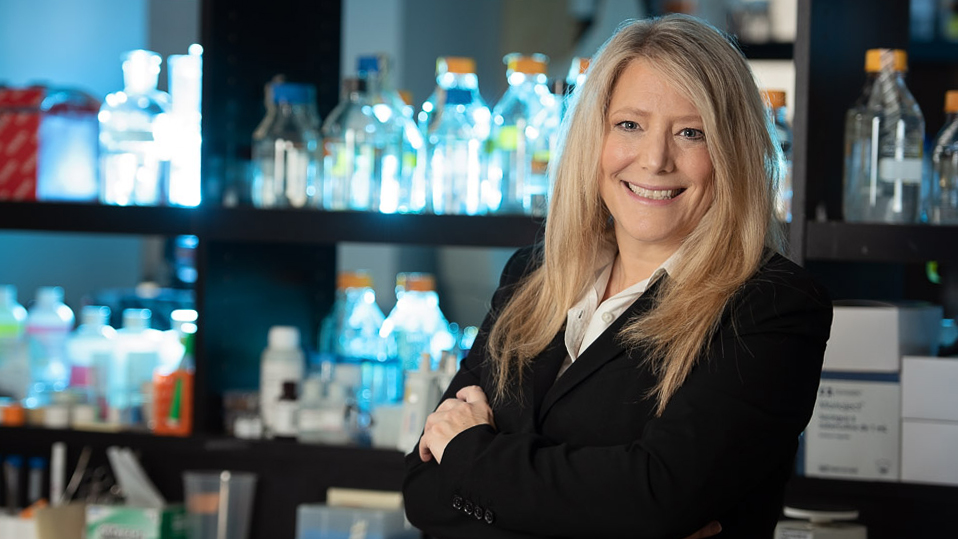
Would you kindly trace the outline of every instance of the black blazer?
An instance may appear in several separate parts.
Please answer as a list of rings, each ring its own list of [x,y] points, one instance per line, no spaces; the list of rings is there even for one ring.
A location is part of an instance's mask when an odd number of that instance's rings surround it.
[[[724,526],[719,538],[771,538],[781,512],[784,486],[791,473],[799,437],[808,422],[815,401],[832,314],[830,298],[801,267],[776,254],[734,296],[707,350],[659,417],[655,417],[655,403],[646,394],[656,381],[643,359],[643,350],[626,350],[615,337],[628,319],[653,307],[654,285],[589,346],[557,381],[555,376],[566,355],[563,331],[535,361],[524,379],[521,398],[494,407],[496,429],[484,424],[459,433],[446,447],[441,464],[420,461],[417,449],[407,456],[403,496],[409,521],[432,537],[467,538],[573,537],[578,538],[684,538],[714,519]],[[530,247],[519,250],[506,265],[490,311],[471,350],[443,398],[452,398],[463,386],[480,385],[489,396],[493,388],[487,363],[486,337],[494,319],[523,275],[537,263]]]

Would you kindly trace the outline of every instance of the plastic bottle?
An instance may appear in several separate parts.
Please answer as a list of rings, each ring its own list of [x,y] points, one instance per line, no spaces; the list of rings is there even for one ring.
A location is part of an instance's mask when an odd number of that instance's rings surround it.
[[[115,346],[115,360],[118,367],[110,375],[108,398],[109,409],[107,418],[109,422],[118,422],[125,425],[144,425],[148,418],[152,418],[152,381],[155,370],[162,365],[160,353],[163,336],[161,331],[151,328],[152,312],[148,309],[128,308],[122,312],[122,326],[116,331]]]
[[[99,125],[97,117],[101,104],[96,98],[80,90],[69,88],[51,88],[40,105],[41,117],[38,134],[37,177],[37,199],[42,200],[58,200],[90,202],[97,200],[99,193],[98,165]]]
[[[124,90],[107,95],[99,113],[100,131],[100,200],[106,204],[127,205],[157,205],[167,203],[169,178],[169,151],[172,122],[168,114],[170,110],[170,95],[156,89],[162,59],[155,51],[135,50],[123,55]]]
[[[117,331],[109,325],[110,309],[104,306],[87,305],[81,310],[80,323],[66,340],[66,352],[71,365],[70,384],[71,390],[80,393],[87,403],[98,405],[98,409],[105,405],[109,387],[109,378],[115,361],[114,357]]]
[[[272,436],[276,428],[276,405],[283,390],[283,383],[289,381],[298,383],[304,378],[305,362],[305,356],[300,344],[300,333],[298,328],[290,326],[273,326],[269,330],[267,339],[268,343],[261,356],[260,387],[260,412],[263,419],[263,427],[268,436]]]
[[[395,356],[400,361],[403,371],[413,371],[419,368],[422,354],[427,353],[435,364],[439,362],[442,351],[455,347],[455,339],[449,331],[449,324],[440,309],[433,276],[425,273],[402,273],[397,276],[397,289],[402,290],[397,296],[396,304],[382,325],[381,335],[395,346]]]
[[[188,47],[188,54],[175,54],[167,57],[168,75],[168,85],[171,97],[171,114],[176,134],[171,152],[171,160],[169,198],[171,204],[192,207],[199,205],[201,198],[201,160],[202,138],[201,126],[202,76],[202,46],[195,43]]]
[[[507,68],[508,89],[492,110],[491,151],[487,184],[484,184],[483,199],[490,211],[506,213],[532,213],[534,197],[545,196],[547,185],[543,180],[544,171],[533,169],[533,143],[538,134],[533,124],[533,120],[542,108],[555,100],[546,84],[546,70],[549,58],[540,54],[528,56],[513,53],[504,57]]]
[[[318,158],[318,132],[319,120],[315,107],[315,89],[312,85],[286,82],[278,82],[271,85],[270,92],[274,108],[268,111],[266,116],[254,132],[252,150],[253,168],[251,199],[254,206],[261,208],[292,207],[303,208],[313,204],[317,196]]]
[[[37,290],[35,303],[28,309],[25,329],[28,343],[31,384],[28,396],[28,407],[48,404],[52,393],[66,388],[70,378],[70,366],[66,357],[65,342],[74,325],[74,313],[63,301],[63,289],[59,287],[41,287]]]
[[[931,222],[935,224],[958,224],[958,90],[951,90],[946,93],[945,104],[946,117],[943,126],[934,139],[932,154],[932,173]]]
[[[763,98],[774,125],[776,134],[781,147],[784,160],[785,173],[780,185],[776,186],[775,207],[776,218],[784,222],[791,222],[792,176],[793,165],[792,156],[792,147],[793,133],[787,117],[786,95],[783,90],[769,90],[762,91]]]
[[[423,145],[423,138],[412,118],[412,109],[394,88],[390,79],[389,60],[386,54],[359,56],[357,63],[357,71],[360,78],[366,81],[366,89],[373,117],[377,120],[376,131],[370,139],[375,148],[373,161],[374,175],[381,179],[378,193],[371,191],[367,208],[355,208],[390,213],[401,212],[405,213],[422,211],[422,207],[413,203],[413,186],[415,178],[417,155]],[[358,198],[355,204],[363,204]]]
[[[326,119],[322,126],[323,150],[323,183],[322,206],[328,210],[366,210],[371,207],[370,198],[374,193],[377,198],[381,188],[380,177],[374,174],[375,149],[374,140],[378,122],[372,114],[372,108],[367,99],[365,81],[357,78],[345,78],[342,84],[342,93],[340,101]]]
[[[553,98],[545,101],[541,109],[532,119],[530,129],[535,135],[529,137],[530,145],[532,149],[532,161],[530,181],[527,187],[527,212],[535,216],[545,217],[548,210],[548,202],[552,196],[552,183],[550,173],[550,164],[553,156],[557,156],[561,125],[564,114],[565,98],[567,90],[567,82],[560,80],[554,80],[550,86]]]
[[[424,104],[418,116],[419,125],[425,138],[422,170],[429,193],[428,210],[435,213],[479,214],[485,212],[480,193],[481,180],[486,170],[486,157],[485,146],[490,131],[491,113],[479,93],[474,61],[470,58],[456,57],[440,57],[437,61],[437,88]]]
[[[348,271],[338,274],[336,299],[330,313],[323,322],[320,339],[321,353],[331,354],[337,366],[344,363],[359,364],[361,373],[361,384],[357,398],[361,409],[365,412],[378,405],[398,402],[402,394],[402,373],[398,362],[388,352],[387,342],[380,333],[385,317],[376,301],[371,278],[368,273],[360,271]]]
[[[274,405],[274,420],[272,432],[273,437],[278,438],[291,439],[297,436],[298,411],[299,405],[297,394],[297,389],[298,383],[295,381],[283,381],[282,388],[280,396]]]
[[[348,423],[349,407],[348,388],[341,384],[331,382],[325,383],[321,376],[310,376],[304,381],[302,394],[299,405],[297,429],[297,439],[304,443],[345,444],[353,440]]]
[[[17,300],[17,288],[12,285],[1,285],[0,290],[0,395],[10,396],[18,400],[25,397],[30,378],[30,372],[25,343],[25,328],[27,316],[27,311]]]
[[[862,95],[846,115],[844,185],[843,210],[845,221],[853,222],[917,223],[921,220],[922,193],[929,190],[922,187],[922,159],[924,132],[924,121],[922,113],[904,81],[904,74],[907,68],[907,58],[905,50],[871,49],[866,54],[866,82]]]

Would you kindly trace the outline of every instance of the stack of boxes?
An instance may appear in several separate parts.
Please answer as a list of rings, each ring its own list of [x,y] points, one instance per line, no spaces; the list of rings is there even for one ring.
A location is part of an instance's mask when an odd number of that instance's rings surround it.
[[[958,358],[920,357],[904,357],[902,369],[902,458],[901,481],[958,485]]]
[[[903,355],[933,356],[937,355],[942,315],[942,307],[925,304],[893,304],[874,302],[836,302],[831,334],[826,350],[821,383],[813,415],[804,435],[804,459],[799,463],[806,476],[827,478],[890,481],[907,480],[902,472],[902,429]],[[958,408],[952,407],[952,416],[958,416]]]

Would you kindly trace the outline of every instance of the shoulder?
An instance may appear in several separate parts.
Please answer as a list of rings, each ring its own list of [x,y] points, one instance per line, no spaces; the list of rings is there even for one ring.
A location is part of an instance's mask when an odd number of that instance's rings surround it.
[[[505,265],[500,278],[500,287],[514,285],[541,266],[543,257],[543,246],[540,242],[520,248],[516,251],[512,255]]]
[[[741,329],[756,325],[775,325],[792,321],[797,317],[803,319],[809,325],[808,330],[819,332],[823,331],[827,333],[831,325],[832,311],[832,301],[827,291],[807,270],[783,256],[776,253],[769,257],[766,261],[730,300],[729,309],[733,323]]]

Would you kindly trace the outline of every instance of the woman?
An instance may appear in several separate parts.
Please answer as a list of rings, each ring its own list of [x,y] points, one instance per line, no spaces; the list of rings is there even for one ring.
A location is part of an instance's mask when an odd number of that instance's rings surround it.
[[[781,156],[747,62],[733,44],[714,28],[692,18],[679,15],[628,23],[619,29],[598,54],[569,114],[543,246],[519,250],[506,266],[483,329],[436,412],[430,415],[417,450],[408,456],[404,494],[408,519],[432,537],[616,537],[682,538],[690,535],[769,538],[773,534],[799,439],[813,409],[831,318],[831,304],[825,292],[799,267],[781,256],[780,233],[773,218],[773,189]]]

